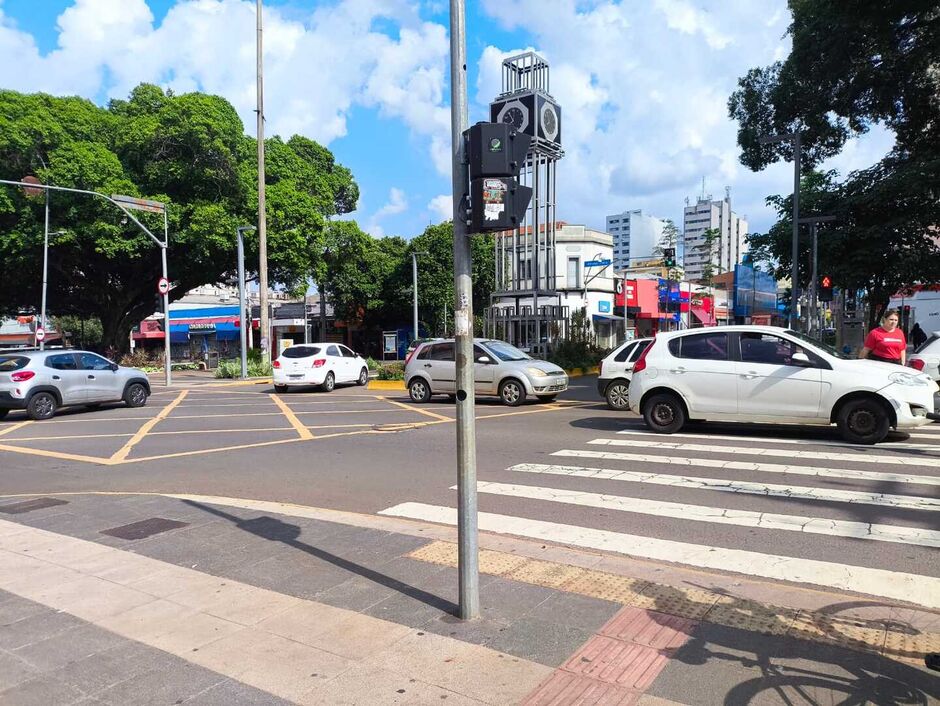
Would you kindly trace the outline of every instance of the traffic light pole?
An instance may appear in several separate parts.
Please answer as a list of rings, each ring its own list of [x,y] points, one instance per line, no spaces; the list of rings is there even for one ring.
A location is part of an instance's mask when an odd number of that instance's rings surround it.
[[[465,621],[479,617],[479,590],[478,535],[474,395],[472,285],[471,252],[467,221],[467,199],[469,185],[464,132],[469,126],[467,92],[465,0],[450,0],[451,101],[454,271],[455,296],[454,311],[456,367],[456,406],[458,497],[458,547],[459,617]]]

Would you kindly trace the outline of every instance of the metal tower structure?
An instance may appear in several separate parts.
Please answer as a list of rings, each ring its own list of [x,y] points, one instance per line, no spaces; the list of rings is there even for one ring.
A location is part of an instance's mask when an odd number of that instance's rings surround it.
[[[517,229],[496,234],[496,286],[486,313],[487,334],[534,351],[541,351],[548,342],[567,333],[568,312],[556,290],[557,284],[555,249],[556,215],[556,180],[557,162],[564,155],[561,144],[561,108],[550,94],[550,75],[548,62],[532,51],[504,59],[502,70],[502,92],[490,105],[490,121],[509,124],[533,138],[524,168],[520,171],[520,182],[533,189],[533,196],[524,221]]]

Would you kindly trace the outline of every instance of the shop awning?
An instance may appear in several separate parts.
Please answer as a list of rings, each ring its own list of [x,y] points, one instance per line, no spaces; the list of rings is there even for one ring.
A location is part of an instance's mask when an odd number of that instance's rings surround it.
[[[219,341],[234,341],[239,339],[239,332],[240,328],[236,323],[228,322],[217,322],[215,330],[217,339]]]
[[[690,307],[691,312],[696,318],[699,321],[706,326],[711,326],[716,325],[717,322],[712,312],[701,306],[693,306]]]
[[[164,339],[164,331],[143,331],[141,332],[134,332],[132,336],[134,340]],[[171,338],[172,341],[172,335]]]
[[[189,340],[189,324],[170,324],[170,339],[171,343],[187,343]]]
[[[624,317],[606,313],[593,314],[593,319],[597,320],[620,321],[624,320]]]

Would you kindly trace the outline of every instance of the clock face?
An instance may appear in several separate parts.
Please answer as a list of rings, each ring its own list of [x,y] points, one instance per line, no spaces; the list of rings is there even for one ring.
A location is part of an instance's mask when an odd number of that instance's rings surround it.
[[[542,130],[546,138],[550,140],[555,140],[558,134],[558,116],[553,106],[548,103],[543,104],[540,117]]]
[[[511,125],[519,130],[525,119],[523,111],[517,107],[513,107],[506,111],[503,117],[503,122]]]
[[[524,132],[529,124],[529,113],[528,109],[524,104],[517,100],[513,100],[503,105],[499,111],[497,117],[497,121],[511,126],[520,132]]]

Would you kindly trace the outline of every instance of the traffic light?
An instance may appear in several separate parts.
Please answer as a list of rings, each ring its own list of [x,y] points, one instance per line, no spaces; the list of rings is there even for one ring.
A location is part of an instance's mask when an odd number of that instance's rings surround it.
[[[163,296],[159,294],[156,294],[154,300],[154,313],[163,312]]]
[[[664,267],[670,268],[675,267],[676,263],[675,252],[675,248],[666,248],[663,250],[664,256]]]
[[[819,289],[819,301],[828,302],[832,301],[833,297],[833,289],[832,278],[828,275],[823,275],[820,280]]]
[[[474,233],[501,231],[516,228],[524,219],[532,194],[532,189],[518,184],[518,174],[524,165],[532,138],[528,135],[518,132],[510,124],[481,122],[471,127],[465,134],[469,164],[471,213],[470,230]]]

